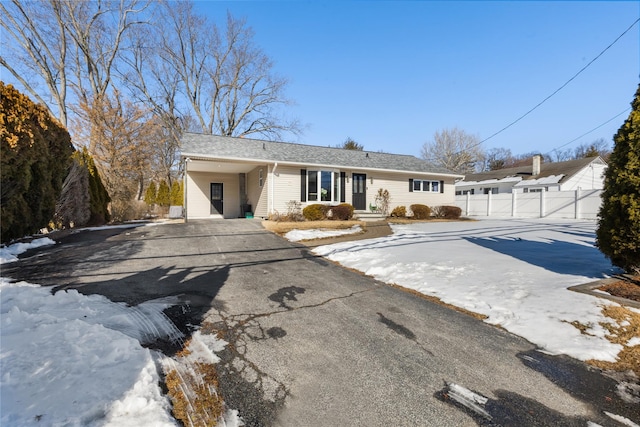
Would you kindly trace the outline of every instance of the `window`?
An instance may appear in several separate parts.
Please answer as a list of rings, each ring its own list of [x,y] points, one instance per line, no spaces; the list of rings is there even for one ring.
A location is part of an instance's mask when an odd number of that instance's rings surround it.
[[[312,202],[339,202],[340,198],[340,173],[335,171],[317,170],[307,170],[307,201]]]
[[[484,188],[484,194],[498,194],[499,192],[499,188],[497,187],[493,187],[495,188]]]
[[[441,181],[422,180],[412,179],[413,185],[413,192],[434,192],[438,193],[441,192],[441,185],[442,185]]]
[[[264,169],[260,169],[259,172],[259,187],[262,187],[264,183],[263,170]]]

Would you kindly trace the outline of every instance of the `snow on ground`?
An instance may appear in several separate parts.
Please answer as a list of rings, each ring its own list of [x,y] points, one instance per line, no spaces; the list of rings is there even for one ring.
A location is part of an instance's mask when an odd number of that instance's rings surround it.
[[[55,425],[76,426],[178,426],[170,413],[170,403],[159,387],[160,374],[157,367],[177,363],[156,352],[149,350],[141,345],[162,338],[170,340],[182,340],[182,335],[162,311],[175,302],[170,299],[150,301],[130,308],[123,303],[115,303],[100,295],[85,296],[74,290],[61,291],[51,294],[51,288],[21,282],[15,283],[3,277],[0,282],[0,425],[15,426]],[[226,343],[210,336],[202,337],[196,332],[190,346],[197,360],[214,363],[218,360],[210,349],[218,352]],[[12,261],[16,255],[34,247],[56,243],[47,238],[2,248],[2,262]],[[220,426],[233,427],[243,424],[237,412],[229,410],[219,422]]]
[[[596,222],[510,219],[506,220],[488,219],[478,221],[421,223],[392,226],[394,233],[388,237],[335,244],[316,248],[314,252],[388,283],[394,283],[438,298],[447,303],[488,316],[486,322],[499,325],[554,354],[566,354],[581,360],[596,359],[613,362],[622,347],[605,339],[605,330],[599,323],[612,321],[601,314],[601,306],[610,302],[592,296],[569,291],[568,287],[595,281],[616,271],[594,245]],[[587,336],[569,323],[576,321],[589,326]]]
[[[285,234],[284,237],[290,241],[296,242],[304,240],[309,240],[323,238],[333,237],[351,234],[356,234],[362,232],[360,225],[356,225],[348,229],[325,229],[293,230]]]
[[[56,242],[49,238],[39,238],[32,241],[28,243],[18,243],[11,245],[7,247],[0,247],[0,264],[18,261],[18,255],[19,255],[25,252],[30,249],[48,245],[54,245]]]

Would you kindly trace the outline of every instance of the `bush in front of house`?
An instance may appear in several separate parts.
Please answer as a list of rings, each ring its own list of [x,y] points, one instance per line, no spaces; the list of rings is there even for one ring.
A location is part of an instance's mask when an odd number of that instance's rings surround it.
[[[413,219],[417,219],[420,220],[425,219],[429,219],[431,216],[431,210],[428,206],[421,204],[414,204],[410,206],[410,208],[413,214]]]
[[[438,206],[433,208],[432,212],[433,216],[437,218],[450,219],[459,219],[461,215],[462,211],[460,207],[454,206],[450,206],[444,205],[446,206]]]
[[[392,217],[401,218],[405,218],[407,213],[406,211],[406,207],[404,206],[396,206],[392,211],[390,215]]]
[[[303,209],[302,213],[305,219],[309,221],[317,221],[327,219],[328,209],[329,211],[329,206],[321,204],[313,204],[307,206]]]
[[[331,220],[350,220],[353,216],[354,208],[351,204],[345,203],[335,206],[331,206]]]
[[[604,187],[602,194],[602,202],[599,213],[598,227],[596,231],[596,245],[605,256],[610,259],[613,265],[620,267],[632,274],[640,274],[640,141],[640,86],[639,84],[632,105],[632,110],[627,119],[614,136],[614,145],[605,174]]]

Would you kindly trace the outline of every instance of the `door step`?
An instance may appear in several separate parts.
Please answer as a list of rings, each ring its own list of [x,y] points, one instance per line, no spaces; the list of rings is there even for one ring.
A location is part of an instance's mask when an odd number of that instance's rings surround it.
[[[360,211],[355,211],[353,216],[360,220],[365,221],[380,221],[385,219],[385,216],[381,213],[376,212]]]

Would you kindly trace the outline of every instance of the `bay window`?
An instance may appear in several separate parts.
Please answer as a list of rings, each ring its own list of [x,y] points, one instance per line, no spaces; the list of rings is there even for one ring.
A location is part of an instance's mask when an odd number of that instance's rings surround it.
[[[308,170],[306,174],[307,176],[307,201],[312,202],[340,202],[340,173],[335,171],[321,170]]]

